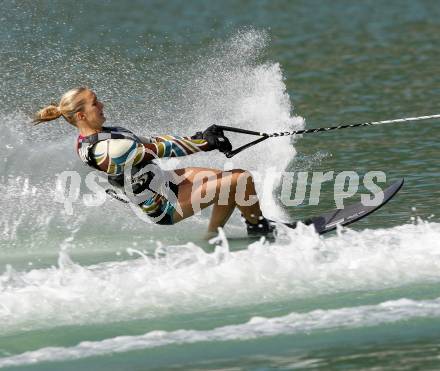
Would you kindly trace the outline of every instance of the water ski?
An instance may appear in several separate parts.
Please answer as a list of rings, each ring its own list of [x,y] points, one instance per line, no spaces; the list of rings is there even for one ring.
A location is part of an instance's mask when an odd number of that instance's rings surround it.
[[[335,229],[337,225],[345,226],[362,219],[373,212],[377,210],[387,203],[401,188],[405,180],[402,178],[391,185],[383,191],[384,196],[382,202],[375,206],[365,206],[360,202],[347,206],[343,209],[334,209],[316,217],[312,217],[302,222],[304,224],[309,225],[313,224],[317,233],[322,234],[326,233]],[[277,222],[283,224],[290,228],[296,228],[297,222],[290,223],[282,222]]]

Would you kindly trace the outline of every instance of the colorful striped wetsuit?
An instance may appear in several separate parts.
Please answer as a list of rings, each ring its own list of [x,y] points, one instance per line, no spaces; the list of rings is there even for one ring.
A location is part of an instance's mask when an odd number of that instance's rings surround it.
[[[137,136],[128,130],[120,127],[103,127],[101,132],[88,137],[78,136],[78,153],[83,162],[108,174],[109,178],[123,176],[125,167],[128,163],[134,168],[138,169],[147,165],[157,167],[152,161],[159,158],[186,156],[197,152],[210,150],[208,143],[202,139],[193,139],[189,137],[185,137],[166,135],[146,138]],[[155,189],[149,193],[149,197],[139,205],[145,213],[151,217],[157,224],[173,224],[173,217],[175,210],[172,201],[177,202],[178,187],[171,182],[160,185],[170,187],[161,191]],[[173,193],[169,194],[169,188]]]

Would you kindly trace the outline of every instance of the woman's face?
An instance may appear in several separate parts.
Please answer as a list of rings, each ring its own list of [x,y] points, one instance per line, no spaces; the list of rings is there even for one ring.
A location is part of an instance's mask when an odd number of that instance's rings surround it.
[[[82,112],[78,112],[78,119],[86,123],[90,128],[97,129],[101,128],[106,119],[103,112],[104,105],[97,98],[95,93],[91,90],[87,90],[82,93],[83,96],[81,98],[85,101],[84,107]]]

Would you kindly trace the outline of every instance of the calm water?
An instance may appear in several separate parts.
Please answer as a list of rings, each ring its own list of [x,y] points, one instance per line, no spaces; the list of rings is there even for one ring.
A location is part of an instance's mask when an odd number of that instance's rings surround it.
[[[438,140],[439,121],[385,125],[267,141],[228,160],[219,154],[203,154],[164,164],[173,168],[187,165],[250,168],[256,176],[265,214],[284,219],[300,219],[334,207],[334,182],[324,184],[317,207],[305,202],[294,209],[281,203],[280,171],[356,171],[361,177],[370,170],[384,171],[388,182],[404,177],[407,183],[398,195],[385,207],[346,231],[320,238],[307,229],[287,232],[270,246],[238,239],[214,248],[201,239],[210,214],[204,213],[172,227],[157,227],[139,220],[131,209],[109,199],[101,206],[86,206],[84,178],[89,172],[74,154],[75,131],[61,120],[32,128],[28,123],[33,112],[76,85],[89,85],[104,102],[108,124],[125,126],[141,134],[189,134],[215,123],[267,131],[319,127],[440,113],[437,102],[440,87],[439,49],[440,7],[436,1],[226,1],[222,2],[182,1],[77,1],[74,5],[44,1],[3,1],[0,17],[0,88],[2,124],[0,188],[0,367],[18,369],[65,370],[228,369],[419,369],[438,368],[440,317],[440,252]],[[82,190],[69,212],[59,200],[56,176],[66,170],[80,173]],[[244,230],[237,214],[225,230],[227,236],[244,236]],[[235,146],[249,138],[231,136]]]

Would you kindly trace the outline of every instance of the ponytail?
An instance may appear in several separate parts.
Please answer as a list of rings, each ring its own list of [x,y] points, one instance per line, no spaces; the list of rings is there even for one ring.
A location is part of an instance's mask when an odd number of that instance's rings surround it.
[[[62,114],[59,106],[54,104],[51,104],[41,109],[36,113],[34,118],[33,121],[34,125],[36,125],[40,123],[54,120],[59,118]]]
[[[79,96],[83,91],[90,90],[86,87],[79,87],[70,90],[63,95],[58,106],[55,102],[55,104],[48,105],[37,112],[34,117],[33,121],[34,125],[44,122],[51,121],[57,119],[62,116],[66,121],[75,126],[75,113],[83,110],[85,102],[84,99],[79,99]]]

